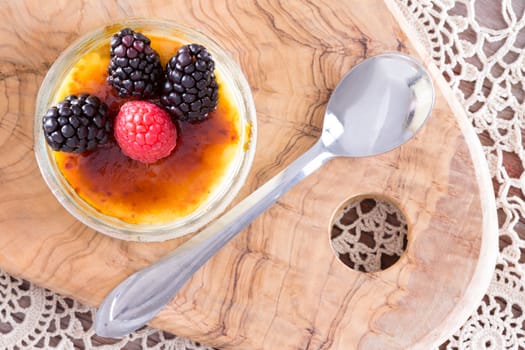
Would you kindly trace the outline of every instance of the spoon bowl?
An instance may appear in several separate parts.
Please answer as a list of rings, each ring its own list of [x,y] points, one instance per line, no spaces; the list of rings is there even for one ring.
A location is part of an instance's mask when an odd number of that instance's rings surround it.
[[[238,233],[296,184],[331,159],[338,156],[364,157],[386,152],[406,142],[420,129],[430,114],[434,98],[434,90],[428,74],[418,62],[407,56],[397,53],[392,53],[372,57],[364,61],[349,72],[337,86],[328,103],[321,138],[307,151],[281,172],[203,230],[157,262],[131,275],[110,292],[98,309],[95,321],[95,331],[99,336],[116,337],[125,335],[144,325],[160,311],[199,268]]]
[[[401,145],[413,137],[424,124],[430,114],[434,101],[434,90],[430,77],[424,68],[413,58],[397,53],[388,53],[371,57],[356,66],[342,78],[330,98],[327,106],[321,139],[325,147],[336,156],[364,157],[377,155],[391,150]]]

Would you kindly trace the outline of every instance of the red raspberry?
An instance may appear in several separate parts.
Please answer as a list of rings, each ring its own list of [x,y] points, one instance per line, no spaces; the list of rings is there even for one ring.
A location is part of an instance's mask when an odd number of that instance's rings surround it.
[[[114,123],[114,134],[117,141],[123,152],[131,158],[144,163],[152,163],[169,155],[176,145],[177,132],[175,127],[166,111],[154,104],[143,101],[130,101],[122,105]]]

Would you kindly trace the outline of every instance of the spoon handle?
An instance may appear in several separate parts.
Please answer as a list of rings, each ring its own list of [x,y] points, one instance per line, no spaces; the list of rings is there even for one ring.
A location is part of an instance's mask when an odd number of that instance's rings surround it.
[[[100,306],[96,314],[95,327],[96,333],[101,336],[114,337],[123,336],[144,325],[156,315],[172,298],[200,267],[237,234],[297,183],[313,172],[334,156],[324,146],[320,140],[306,152],[294,161],[289,166],[267,182],[229,211],[216,220],[195,236],[155,263],[133,274],[117,286],[105,299]]]

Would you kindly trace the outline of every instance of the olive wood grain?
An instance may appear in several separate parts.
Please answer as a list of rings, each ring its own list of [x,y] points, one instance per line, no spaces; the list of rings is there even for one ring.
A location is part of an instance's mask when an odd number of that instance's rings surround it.
[[[165,17],[196,28],[215,38],[242,67],[252,88],[259,119],[258,149],[251,174],[238,199],[244,197],[292,161],[313,144],[320,133],[325,105],[337,81],[353,66],[368,56],[387,51],[404,51],[425,62],[435,80],[437,91],[435,107],[429,123],[412,141],[398,149],[374,158],[334,159],[286,195],[205,265],[151,324],[213,346],[236,349],[426,349],[436,345],[463,323],[478,303],[488,285],[494,267],[497,248],[497,224],[492,186],[479,142],[460,106],[427,55],[409,39],[415,37],[392,0],[302,1],[253,0],[249,1],[62,1],[44,2],[29,0],[0,3],[0,269],[94,306],[118,283],[134,271],[149,264],[182,242],[185,238],[159,243],[132,243],[109,238],[80,224],[59,205],[41,178],[33,154],[32,122],[35,99],[42,77],[60,52],[79,36],[99,26],[131,16]],[[331,217],[338,206],[352,196],[370,192],[389,197],[401,207],[409,221],[409,243],[405,255],[388,270],[366,274],[347,269],[334,255],[329,243]]]

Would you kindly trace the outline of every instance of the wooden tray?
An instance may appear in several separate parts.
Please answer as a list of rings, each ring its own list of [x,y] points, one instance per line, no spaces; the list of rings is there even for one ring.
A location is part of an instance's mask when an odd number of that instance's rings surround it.
[[[236,349],[429,349],[457,329],[477,305],[489,283],[495,263],[497,231],[493,191],[479,141],[440,74],[420,48],[414,46],[413,36],[393,0],[299,1],[194,1],[97,1],[46,2],[27,0],[1,3],[0,8],[1,65],[0,70],[0,267],[5,271],[91,305],[97,305],[111,289],[133,271],[142,268],[183,242],[185,238],[153,244],[123,242],[101,235],[80,224],[60,206],[42,180],[33,155],[32,125],[35,97],[46,70],[61,51],[77,37],[105,23],[132,16],[166,17],[197,28],[215,38],[240,63],[253,89],[259,122],[258,149],[250,176],[238,199],[245,197],[311,146],[319,135],[326,102],[341,76],[366,57],[387,51],[404,51],[425,62],[436,81],[437,99],[431,120],[417,137],[399,149],[371,159],[335,159],[291,191],[221,251],[195,275],[151,325],[215,346]],[[380,193],[400,204],[407,216],[410,226],[408,251],[392,268],[382,272],[365,274],[348,269],[334,255],[329,244],[330,219],[339,205],[350,197],[365,193]]]

